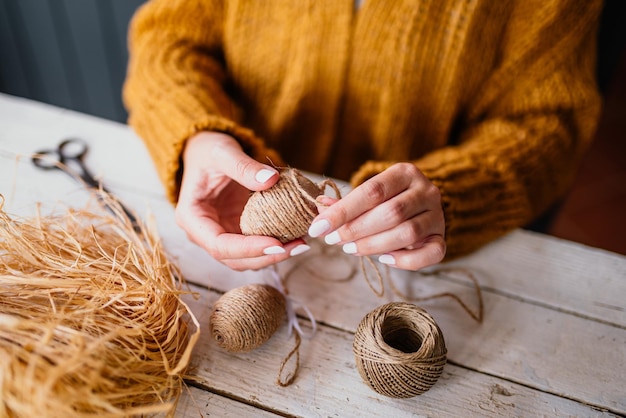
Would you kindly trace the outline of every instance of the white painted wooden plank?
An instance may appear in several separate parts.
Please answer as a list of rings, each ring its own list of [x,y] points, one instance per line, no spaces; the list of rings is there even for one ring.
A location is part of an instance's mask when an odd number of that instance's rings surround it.
[[[202,336],[195,350],[192,371],[203,384],[221,393],[240,398],[244,401],[272,406],[276,411],[288,415],[314,417],[341,416],[395,417],[432,416],[612,416],[587,405],[447,363],[439,381],[427,392],[417,397],[408,399],[393,399],[378,394],[363,383],[356,369],[352,352],[352,333],[320,326],[313,338],[303,340],[301,348],[302,361],[299,375],[291,386],[283,388],[274,383],[280,362],[293,344],[284,325],[264,346],[247,353],[229,353],[219,348],[208,333],[208,318],[211,307],[219,295],[211,292],[201,291],[201,298],[189,302],[202,324]]]
[[[437,321],[445,336],[449,352],[449,358],[457,364],[479,371],[498,376],[552,393],[564,395],[591,404],[626,413],[626,400],[623,389],[626,373],[626,329],[590,320],[501,295],[484,292],[485,318],[483,324],[477,324],[450,299],[441,299],[420,303]],[[389,294],[382,299],[375,296],[360,277],[346,283],[332,283],[300,271],[290,278],[289,292],[292,297],[307,305],[317,320],[341,329],[353,332],[364,315],[379,305],[394,298]],[[455,293],[471,306],[474,302],[473,288],[431,277],[403,280],[396,277],[395,281],[405,292],[417,295],[425,295],[448,291]],[[228,289],[252,282],[269,281],[269,274],[258,273],[230,274],[226,271],[222,274],[212,274],[207,279],[209,284],[219,289]],[[594,385],[582,384],[592,380]]]
[[[225,397],[191,386],[187,386],[182,393],[175,414],[176,418],[189,418],[210,417],[231,418],[252,417],[267,418],[279,416],[271,412]]]
[[[486,293],[486,319],[483,325],[474,324],[453,302],[441,300],[423,304],[439,322],[447,339],[451,358],[458,364],[501,376],[555,393],[566,394],[593,404],[606,406],[615,410],[626,411],[622,386],[626,372],[626,335],[624,329],[586,320],[582,318],[496,294]],[[362,316],[383,301],[373,295],[360,278],[347,286],[321,281],[308,274],[291,280],[290,290],[293,295],[306,303],[318,320],[352,331]],[[225,290],[253,281],[264,280],[256,273],[232,274],[226,269],[212,264],[213,274],[195,278],[219,289]],[[473,300],[472,289],[430,278],[415,279],[406,274],[405,280],[413,284],[416,289],[413,294],[430,294],[449,289],[469,301]],[[179,260],[203,260],[201,250],[187,247],[179,255]],[[590,379],[595,382],[592,386],[579,384]]]
[[[439,301],[425,306],[436,318],[444,330],[454,361],[471,368],[504,376],[512,380],[578,399],[591,399],[590,403],[604,405],[615,410],[624,410],[619,390],[624,384],[623,328],[612,327],[569,314],[589,311],[589,301],[583,300],[581,306],[567,305],[573,282],[581,286],[577,281],[558,273],[566,263],[571,244],[558,240],[544,239],[525,232],[516,232],[508,237],[491,245],[490,253],[475,256],[485,260],[497,260],[501,268],[496,281],[486,266],[479,276],[486,286],[487,318],[482,326],[476,326],[452,303]],[[7,151],[29,153],[36,147],[56,144],[43,134],[76,132],[97,134],[86,139],[102,151],[90,155],[89,164],[98,168],[108,186],[110,178],[120,178],[114,192],[122,191],[124,201],[142,212],[148,203],[155,212],[164,241],[188,279],[226,290],[240,283],[261,280],[261,273],[235,273],[216,263],[201,250],[188,242],[174,223],[172,207],[162,200],[162,192],[140,141],[124,126],[30,102],[0,96],[0,113],[3,129],[0,133],[0,156],[5,156],[0,165],[0,194],[13,188],[24,204],[41,200],[76,203],[85,195],[69,179],[51,181],[49,176],[36,171],[27,164],[18,164],[17,169],[11,158],[6,158]],[[306,302],[318,318],[345,329],[353,329],[364,314],[382,301],[374,297],[361,279],[342,286],[302,276],[290,283],[293,294]],[[594,298],[594,305],[619,306],[623,294],[621,282],[595,282],[599,278],[585,275],[582,279]],[[606,253],[573,245],[582,250],[575,255],[591,265],[599,259],[610,277],[621,271],[623,258],[610,254],[617,264],[604,263]],[[471,296],[471,289],[455,283],[412,278],[407,280],[421,287],[421,293],[428,293],[442,286],[466,296]],[[530,278],[516,275],[510,271],[526,271],[528,259],[517,260],[514,252],[523,250],[541,242]],[[558,347],[562,367],[578,370],[575,375],[569,375],[551,362],[553,352],[544,352],[540,347]],[[593,364],[590,349],[607,339],[609,353],[602,352],[600,364]],[[154,189],[148,186],[146,195],[133,192],[150,183],[142,180],[144,176],[154,179]],[[122,143],[135,148],[129,154],[115,155]],[[506,280],[511,275],[517,278],[513,281],[520,290],[514,295]],[[477,350],[475,355],[463,357],[458,353],[472,354],[472,350],[461,351],[465,345]],[[547,379],[533,377],[531,370],[538,370],[547,375]],[[493,347],[506,347],[505,353],[493,353]],[[544,285],[549,279],[555,283],[543,293]],[[6,183],[9,178],[17,180],[17,188]],[[541,343],[535,349],[530,345],[544,340],[552,344]],[[501,241],[505,241],[506,251],[498,249]],[[482,345],[489,341],[490,351]],[[571,275],[576,278],[577,270],[571,270]],[[528,355],[536,353],[539,358],[535,359]],[[542,325],[550,319],[553,325]],[[551,305],[565,312],[555,311]],[[550,256],[541,258],[547,251]],[[510,319],[511,311],[517,314]]]
[[[517,230],[471,255],[449,264],[463,266],[479,273],[483,286],[495,289],[500,292],[556,308],[626,327],[626,257],[618,254],[549,236],[528,231]]]

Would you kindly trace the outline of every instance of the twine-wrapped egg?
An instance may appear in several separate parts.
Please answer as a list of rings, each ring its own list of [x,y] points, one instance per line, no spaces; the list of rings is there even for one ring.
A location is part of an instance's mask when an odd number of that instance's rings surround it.
[[[304,176],[297,169],[283,169],[280,173],[280,179],[274,186],[267,190],[255,192],[251,195],[242,213],[240,220],[240,227],[243,235],[261,235],[274,237],[283,243],[305,236],[312,221],[318,213],[315,203],[315,198],[323,193],[320,187]]]
[[[247,352],[260,346],[268,340],[276,331],[283,321],[286,315],[286,300],[284,295],[273,286],[261,284],[250,284],[228,291],[217,300],[210,317],[210,324],[211,334],[220,347],[232,352]]]
[[[358,326],[354,339],[353,348],[358,370],[363,380],[374,390],[380,394],[395,398],[409,398],[423,393],[431,388],[441,376],[447,357],[447,352],[442,332],[432,317],[424,310],[413,304],[402,302],[393,302],[381,306],[366,315]]]

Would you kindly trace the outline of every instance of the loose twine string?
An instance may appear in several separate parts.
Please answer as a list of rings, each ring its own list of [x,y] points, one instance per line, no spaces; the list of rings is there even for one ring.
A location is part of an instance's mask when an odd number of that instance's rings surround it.
[[[417,302],[440,298],[450,298],[457,302],[470,317],[481,323],[483,318],[483,303],[481,291],[476,278],[471,271],[463,268],[446,268],[420,273],[424,275],[436,275],[455,272],[464,274],[474,285],[478,304],[477,310],[473,310],[458,296],[450,291],[419,297],[410,297],[399,290],[392,281],[387,267],[383,274],[370,257],[364,256],[360,258],[360,268],[369,287],[377,296],[382,297],[387,283],[393,294],[405,301],[386,304],[371,312],[363,320],[356,331],[353,349],[359,371],[365,382],[378,393],[394,397],[405,397],[417,395],[429,389],[439,377],[446,361],[446,350],[443,336],[434,320],[426,311],[409,302]],[[341,195],[336,183],[328,179],[316,185],[295,169],[281,169],[279,182],[269,190],[253,193],[242,214],[241,229],[243,234],[272,236],[284,243],[306,235],[309,225],[317,214],[317,197],[322,194],[327,186],[331,187],[340,199]],[[281,364],[277,381],[283,387],[293,382],[299,366],[300,330],[296,330],[296,344]],[[296,264],[281,280],[276,269],[273,273],[283,295],[287,296],[286,283],[292,272],[301,267],[316,277],[322,278],[305,263]],[[286,364],[294,354],[296,358],[295,371],[285,380],[280,378]],[[337,279],[347,280],[353,277],[357,271],[353,267],[347,276]],[[365,263],[373,269],[375,278],[371,278]],[[298,321],[290,319],[290,331]],[[293,310],[288,316],[295,318]],[[286,301],[284,310],[290,305]]]
[[[463,275],[472,282],[475,292],[478,306],[476,310],[472,310],[458,295],[450,292],[443,292],[420,297],[412,297],[400,291],[395,285],[391,277],[388,265],[385,269],[385,274],[381,273],[377,266],[369,256],[362,256],[360,259],[360,266],[366,282],[374,294],[380,297],[384,296],[385,288],[385,283],[388,283],[390,290],[398,297],[406,301],[417,302],[426,301],[441,298],[450,298],[457,302],[466,313],[473,319],[479,323],[482,323],[484,312],[484,305],[481,290],[476,277],[470,270],[460,267],[454,267],[438,268],[431,271],[420,271],[419,274],[423,276],[436,276],[444,274],[457,273]],[[375,287],[368,275],[365,263],[367,261],[375,273],[378,287]]]

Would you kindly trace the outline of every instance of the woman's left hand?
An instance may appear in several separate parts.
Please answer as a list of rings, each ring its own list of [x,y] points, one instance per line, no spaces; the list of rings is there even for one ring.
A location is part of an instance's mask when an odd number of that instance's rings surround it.
[[[409,163],[397,163],[360,185],[339,201],[326,196],[317,199],[325,207],[314,220],[309,230],[309,235],[313,237],[323,236],[327,244],[341,244],[345,253],[363,256],[379,254],[378,260],[382,263],[402,269],[417,270],[440,262],[445,257],[446,247],[444,238],[445,224],[439,189],[415,166]]]

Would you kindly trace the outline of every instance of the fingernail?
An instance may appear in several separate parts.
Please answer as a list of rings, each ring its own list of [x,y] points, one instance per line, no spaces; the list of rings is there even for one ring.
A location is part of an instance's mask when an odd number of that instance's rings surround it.
[[[357,247],[355,243],[353,242],[349,242],[343,245],[343,251],[348,254],[356,254],[357,252]]]
[[[281,254],[285,253],[285,249],[283,247],[277,246],[272,246],[264,249],[263,252],[266,255],[270,255]]]
[[[256,181],[263,184],[263,183],[267,182],[270,178],[277,174],[277,171],[269,169],[262,169],[256,173],[255,178]]]
[[[333,232],[324,237],[324,239],[327,245],[332,245],[336,244],[341,241],[338,231],[333,231]]]
[[[300,244],[291,250],[290,255],[291,256],[295,256],[303,253],[309,250],[310,250],[310,246],[304,244]]]
[[[319,236],[330,229],[330,223],[326,220],[319,220],[321,221],[314,222],[310,227],[308,232],[311,237],[317,237]]]
[[[384,255],[379,256],[378,261],[381,263],[389,265],[395,265],[396,263],[395,259],[392,255],[386,254],[382,254]]]
[[[321,205],[326,207],[329,206],[334,203],[334,200],[331,198],[323,194],[316,197],[316,202]]]

